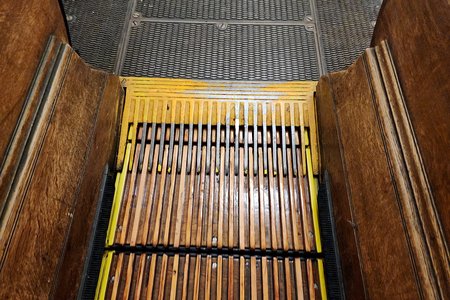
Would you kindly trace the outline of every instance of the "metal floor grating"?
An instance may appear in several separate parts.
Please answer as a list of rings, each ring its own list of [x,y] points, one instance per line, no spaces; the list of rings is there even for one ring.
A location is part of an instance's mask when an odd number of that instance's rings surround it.
[[[178,0],[174,1],[156,0],[143,0],[137,2],[136,11],[141,13],[144,17],[155,18],[195,19],[224,20],[263,20],[302,21],[306,15],[310,15],[311,11],[309,1],[285,0],[263,0],[259,1],[245,0],[217,0],[213,1],[205,0]]]
[[[70,35],[72,45],[75,51],[91,65],[106,71],[112,72],[114,70],[118,55],[118,50],[125,22],[129,0],[91,0],[87,1],[67,0],[62,0]]]
[[[137,26],[132,28],[126,52],[122,75],[130,76],[162,77],[204,79],[237,80],[274,80],[303,80],[309,80],[318,79],[319,73],[314,32],[307,31],[304,26],[284,25],[277,26],[263,25],[229,24],[225,30],[221,30],[216,24],[184,23],[168,23],[142,22]]]
[[[192,1],[182,0],[171,1],[155,0],[113,0],[87,1],[63,0],[72,39],[73,46],[87,62],[98,68],[126,75],[145,76],[162,76],[187,78],[243,80],[253,78],[276,81],[287,80],[306,80],[317,79],[320,72],[341,70],[349,66],[369,44],[375,20],[382,0],[344,0],[340,1],[318,0],[278,0],[272,1],[266,0],[254,2],[247,0],[196,0]],[[314,47],[309,37],[305,40],[303,34],[295,34],[291,31],[305,31],[306,27],[314,33]],[[303,46],[301,51],[282,50],[287,43]],[[236,53],[232,60],[227,60],[231,53]],[[215,24],[218,34],[211,32]],[[230,41],[221,36],[231,36]],[[291,33],[286,33],[286,28],[290,28]],[[247,39],[254,42],[247,45]],[[266,67],[266,63],[270,64],[272,68]],[[267,32],[261,37],[261,31]],[[195,63],[190,60],[196,58]]]
[[[382,0],[341,0],[337,1],[323,0],[316,0],[317,4],[318,22],[320,26],[321,38],[323,44],[324,56],[328,72],[343,70],[352,64],[356,59],[370,44],[372,34]]]

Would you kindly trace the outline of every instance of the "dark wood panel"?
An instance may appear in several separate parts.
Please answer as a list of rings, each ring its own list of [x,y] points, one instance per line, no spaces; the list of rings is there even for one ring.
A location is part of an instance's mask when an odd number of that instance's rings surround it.
[[[29,1],[21,0],[6,0],[0,2],[0,78],[2,93],[0,100],[0,142],[0,163],[4,158],[5,152],[18,118],[27,93],[48,39],[52,34],[57,36],[60,40],[67,42],[67,33],[58,0],[33,0]]]
[[[67,46],[60,49],[58,53],[58,63],[52,75],[54,78],[48,89],[46,97],[42,101],[41,107],[39,110],[39,117],[33,123],[30,136],[23,141],[18,141],[26,144],[26,150],[21,154],[19,167],[15,175],[11,186],[2,187],[1,194],[5,196],[5,203],[0,222],[0,266],[3,266],[4,255],[7,250],[12,235],[13,235],[17,220],[26,198],[27,189],[34,173],[37,162],[42,151],[42,147],[53,117],[56,104],[64,82],[66,72],[71,61],[72,50]],[[7,160],[11,156],[15,156],[17,153],[8,153]],[[4,175],[1,173],[2,180]]]
[[[341,74],[331,75],[332,85],[332,93],[319,94],[318,104],[323,97],[332,97],[335,108],[335,116],[341,151],[340,157],[329,157],[328,161],[322,161],[324,169],[328,169],[329,162],[333,159],[342,159],[344,165],[342,172],[331,164],[330,172],[334,189],[338,191],[344,189],[337,184],[346,183],[351,211],[346,213],[345,194],[333,193],[335,210],[338,219],[349,214],[353,217],[348,221],[353,228],[354,234],[340,239],[339,245],[344,245],[344,249],[351,246],[356,238],[359,260],[349,261],[352,257],[341,256],[344,264],[349,270],[344,269],[345,282],[352,281],[355,275],[349,264],[359,265],[363,278],[365,296],[369,298],[391,298],[402,295],[408,298],[418,298],[419,292],[416,286],[416,275],[412,264],[408,241],[403,225],[402,217],[397,204],[397,196],[386,155],[376,113],[373,106],[371,89],[366,73],[365,65],[362,58]],[[359,289],[346,291],[349,298],[360,297]],[[328,153],[326,146],[333,142],[325,139],[322,144],[322,153]],[[323,110],[319,109],[319,121],[325,118]],[[331,139],[331,134],[320,137]],[[333,148],[328,156],[335,153]],[[356,296],[350,292],[357,292]]]
[[[344,162],[341,155],[342,152],[340,138],[339,126],[337,118],[332,87],[332,81],[339,81],[346,72],[341,72],[322,77],[317,87],[317,94],[320,96],[317,100],[317,118],[320,141],[320,156],[322,169],[321,171],[322,175],[327,169],[331,177],[331,194],[333,201],[338,247],[341,256],[342,270],[344,278],[352,278],[344,282],[344,287],[346,294],[351,296],[356,299],[362,299],[365,295],[362,276],[359,261],[359,255],[357,241],[357,234],[351,208],[350,195],[346,183],[346,179],[344,169]]]
[[[405,230],[411,245],[411,251],[421,287],[426,298],[439,298],[450,293],[448,289],[448,279],[450,275],[449,257],[438,213],[433,204],[433,200],[430,188],[428,184],[429,179],[424,172],[424,167],[420,157],[419,150],[415,144],[414,132],[408,119],[408,112],[397,81],[392,80],[395,76],[395,70],[389,57],[389,50],[385,42],[373,49],[369,49],[363,54],[369,79],[371,84],[374,107],[377,113],[380,129],[384,142],[386,154],[391,169],[392,179],[396,189],[399,209],[404,220]]]
[[[30,91],[24,103],[19,119],[9,142],[7,152],[0,166],[0,213],[1,219],[4,219],[11,209],[12,202],[16,202],[12,198],[11,191],[17,180],[18,175],[23,168],[24,162],[24,153],[28,153],[28,158],[31,158],[38,148],[35,142],[35,138],[39,133],[35,124],[43,124],[49,117],[50,112],[54,97],[53,96],[59,81],[62,80],[61,65],[67,64],[67,49],[61,47],[61,43],[53,37],[48,40],[45,52],[42,57]],[[54,89],[48,89],[53,85],[49,82],[53,82]]]
[[[0,272],[0,298],[7,299],[48,298],[55,281],[64,253],[73,254],[65,248],[72,223],[73,235],[79,231],[80,214],[87,208],[86,203],[96,203],[96,184],[101,176],[105,162],[111,159],[113,145],[109,145],[109,151],[101,147],[115,136],[117,100],[118,78],[112,79],[104,94],[102,92],[109,75],[98,71],[94,71],[69,49],[71,55],[67,70],[63,75],[60,92],[55,93],[54,107],[48,127],[41,126],[43,142],[40,148],[35,166],[29,170],[29,182],[14,188],[23,190],[23,201],[16,214],[7,221],[14,224],[6,227],[10,230],[2,235],[2,243],[6,241],[7,245]],[[87,214],[82,217],[87,224],[92,224],[92,215]],[[98,160],[91,170],[88,165],[94,158]],[[96,122],[98,126],[105,127],[105,132],[100,135]],[[81,244],[77,251],[86,253]],[[90,233],[88,228],[79,238]],[[85,185],[90,178],[90,189]],[[79,274],[80,270],[74,267],[73,271]],[[101,102],[102,97],[112,98]],[[81,263],[78,268],[83,269]]]
[[[450,44],[449,40],[450,24],[450,3],[446,0],[413,1],[395,0],[383,1],[372,41],[373,46],[378,45],[383,40],[387,40],[389,44],[417,141],[432,191],[435,204],[440,216],[447,242],[450,235],[450,187],[448,180],[450,173],[450,164],[447,159],[450,146],[450,124],[449,120],[450,112]]]
[[[346,293],[349,298],[360,298],[363,290],[366,298],[444,298],[449,292],[450,267],[447,240],[450,222],[449,189],[447,182],[450,166],[446,161],[450,140],[449,72],[450,68],[448,34],[450,27],[450,5],[444,1],[412,1],[391,0],[384,2],[373,38],[373,49],[369,49],[346,71],[330,74],[320,80],[317,90],[322,171],[329,170],[331,177],[334,208],[345,281]],[[358,258],[349,254],[351,249],[357,250]],[[353,281],[359,283],[362,274],[362,285],[352,285]],[[349,227],[353,227],[353,236]]]
[[[58,275],[58,279],[55,283],[55,291],[53,295],[55,299],[76,299],[82,275],[83,267],[87,255],[89,240],[91,236],[93,223],[97,207],[102,178],[102,173],[107,163],[113,169],[116,149],[116,140],[118,136],[119,99],[121,99],[122,90],[119,79],[114,76],[109,76],[102,86],[98,85],[97,90],[104,90],[99,96],[98,100],[100,104],[95,122],[95,126],[92,138],[90,138],[89,155],[84,167],[83,178],[72,209],[73,215],[73,220],[71,226],[66,248],[62,260],[60,271]]]

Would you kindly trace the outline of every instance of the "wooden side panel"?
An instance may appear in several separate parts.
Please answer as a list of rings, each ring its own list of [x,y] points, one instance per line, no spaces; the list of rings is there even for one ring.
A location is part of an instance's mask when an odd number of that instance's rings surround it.
[[[318,104],[319,128],[327,126],[326,119],[331,117],[326,115],[321,105],[322,97],[333,97],[335,108],[336,127],[340,140],[340,157],[330,156],[337,152],[332,148],[330,154],[322,154],[330,158],[326,161],[322,161],[324,169],[329,169],[333,188],[333,201],[337,220],[350,216],[353,216],[346,220],[350,225],[337,224],[345,228],[338,231],[344,233],[347,226],[353,226],[353,234],[345,236],[341,234],[339,244],[344,249],[351,249],[356,240],[359,260],[356,260],[354,255],[348,257],[341,253],[344,268],[343,272],[346,288],[354,278],[359,279],[355,273],[353,264],[361,268],[365,296],[369,298],[382,299],[389,299],[401,296],[408,298],[416,298],[420,295],[416,285],[414,267],[411,261],[408,239],[404,231],[401,213],[397,203],[397,197],[375,111],[373,105],[371,92],[363,60],[361,58],[343,74],[331,75],[332,85],[332,93],[319,94]],[[327,145],[332,144],[332,135],[321,135],[323,153],[328,153]],[[355,287],[345,291],[350,300],[361,297],[361,291]],[[332,165],[337,162],[329,163],[334,159],[342,159],[344,167],[342,171]],[[339,191],[345,190],[343,183],[347,186],[348,197]],[[319,91],[323,91],[321,81]]]
[[[357,242],[357,232],[355,229],[352,213],[350,198],[344,170],[344,161],[343,161],[338,120],[336,114],[336,110],[332,88],[332,80],[337,81],[346,73],[341,72],[328,76],[322,77],[317,89],[317,94],[321,96],[317,100],[318,122],[318,129],[319,133],[321,150],[320,155],[321,163],[323,168],[322,173],[327,170],[332,177],[331,193],[333,201],[337,234],[337,240],[341,258],[343,277],[352,279],[346,280],[344,284],[345,293],[357,299],[364,299],[364,291],[363,280],[359,263],[359,254]]]
[[[450,29],[450,3],[444,0],[417,1],[390,0],[383,3],[372,42],[374,49],[370,49],[346,71],[329,75],[320,80],[317,90],[317,97],[322,169],[330,171],[339,246],[341,251],[347,298],[361,298],[363,290],[365,298],[445,298],[449,290],[448,278],[450,273],[448,243],[450,226],[449,184],[450,165],[446,160],[450,146],[449,98],[450,92],[450,69],[448,33]],[[359,256],[349,255],[350,249],[356,250]],[[361,270],[360,275],[354,270]]]
[[[383,40],[387,40],[389,44],[402,88],[409,114],[432,190],[436,207],[439,212],[447,241],[450,236],[450,185],[448,181],[450,174],[450,164],[447,159],[450,146],[450,124],[449,120],[450,112],[450,44],[449,40],[450,24],[450,2],[445,0],[412,1],[400,0],[384,1],[379,16],[372,40],[372,46],[378,45]]]
[[[52,34],[57,36],[60,40],[67,42],[67,33],[58,0],[13,0],[0,1],[0,78],[2,94],[0,98],[0,149],[0,163],[3,161],[6,149],[15,126],[32,80],[48,39]]]
[[[76,265],[70,260],[74,258],[74,250],[85,255],[85,245],[80,244],[78,249],[74,249],[74,238],[84,242],[90,233],[89,227],[92,223],[92,213],[84,211],[91,206],[95,207],[98,185],[104,166],[110,159],[115,151],[113,139],[117,127],[118,78],[92,69],[70,50],[72,54],[58,95],[48,128],[44,128],[43,142],[35,166],[31,171],[30,180],[26,185],[15,187],[24,190],[24,197],[17,216],[11,216],[8,222],[13,222],[15,226],[6,226],[10,230],[4,233],[1,240],[7,245],[0,270],[0,299],[49,298],[59,270],[66,267],[73,271],[69,277],[80,274],[83,264]],[[69,239],[70,248],[66,252],[66,243]],[[68,263],[62,264],[65,253]],[[80,225],[80,216],[86,224]],[[98,131],[104,126],[105,132]],[[71,229],[73,234],[68,238]],[[88,187],[86,180],[90,180]]]
[[[89,239],[92,233],[92,227],[97,207],[102,178],[101,174],[105,167],[106,163],[113,169],[116,140],[118,133],[119,100],[121,97],[122,90],[118,78],[110,76],[105,83],[103,93],[100,99],[100,105],[94,127],[93,137],[90,141],[90,152],[86,163],[82,181],[77,194],[73,208],[73,221],[65,252],[61,258],[62,262],[58,280],[54,282],[55,286],[54,299],[72,299],[76,298],[88,249]]]

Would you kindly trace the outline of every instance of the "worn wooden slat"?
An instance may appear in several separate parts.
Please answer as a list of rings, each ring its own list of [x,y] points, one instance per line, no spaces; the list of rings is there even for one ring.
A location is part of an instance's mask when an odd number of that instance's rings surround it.
[[[141,297],[144,281],[144,275],[147,257],[147,255],[143,254],[141,254],[139,258],[138,271],[138,276],[136,285],[136,289],[134,293],[136,299],[141,299]]]
[[[243,163],[239,163],[239,197],[238,201],[239,201],[238,205],[239,217],[238,223],[239,233],[239,249],[245,249],[245,228],[248,224],[245,219],[244,203],[247,203],[248,199],[248,191],[245,189],[244,182],[247,177],[244,174],[244,168]],[[244,150],[241,148],[239,152],[239,158],[242,162],[244,158]]]
[[[285,276],[286,294],[286,299],[292,299],[292,287],[291,278],[290,267],[289,258],[285,258],[284,261],[284,270]]]
[[[125,200],[122,207],[124,210],[123,214],[124,218],[122,224],[121,232],[120,233],[118,243],[123,244],[125,244],[126,240],[129,222],[131,215],[132,204],[134,197],[135,186],[136,182],[137,174],[138,162],[134,161],[131,175],[130,184],[127,197],[123,200]],[[138,153],[140,148],[140,144],[136,146],[136,153]]]
[[[280,294],[279,279],[278,260],[277,258],[273,258],[272,264],[273,270],[273,290],[274,298],[276,299],[280,299]]]
[[[157,172],[156,171],[156,164],[154,164],[152,170],[151,169],[150,183],[148,189],[147,204],[145,215],[145,222],[144,222],[141,240],[141,244],[146,244],[148,239],[149,231],[149,224],[151,215],[151,211],[154,203],[154,196],[156,177]],[[156,160],[158,156],[159,151],[159,147],[157,147],[154,152],[154,156],[153,159]]]
[[[245,299],[245,287],[246,289],[245,282],[245,261],[244,257],[240,257],[239,260],[239,264],[240,268],[239,273],[239,284],[240,298],[241,300]]]
[[[153,254],[151,258],[150,270],[149,275],[147,293],[147,300],[152,299],[154,282],[155,276],[155,272],[157,260],[157,254]]]
[[[199,197],[200,198],[198,208],[197,230],[196,245],[198,247],[200,247],[202,242],[202,234],[203,212],[203,208],[204,204],[203,204],[205,196],[205,180],[206,174],[205,169],[205,165],[206,164],[202,163],[201,170],[199,178],[200,188],[198,189],[200,194]],[[201,150],[204,151],[205,149]]]
[[[224,217],[225,189],[225,183],[224,160],[224,147],[220,147],[220,171],[219,187],[218,210],[218,242],[217,247],[222,249],[223,245],[223,231],[224,227],[223,221]],[[217,147],[216,149],[219,153],[218,148]]]
[[[298,299],[302,299],[304,298],[303,281],[303,273],[302,271],[300,258],[295,258],[294,261],[294,267],[295,273],[294,271],[295,276],[296,294],[296,298]]]
[[[234,174],[234,164],[230,164],[230,170],[229,174],[230,180],[230,186],[228,202],[229,205],[228,210],[228,238],[229,236],[228,247],[233,249],[234,245],[234,205],[236,200],[235,195],[235,182],[236,178]],[[230,158],[235,156],[234,155],[234,148],[230,148]]]
[[[263,165],[262,153],[262,149],[258,148],[259,167],[258,168],[258,181],[259,203],[259,210],[260,214],[259,218],[260,222],[261,245],[261,249],[264,250],[266,249],[266,243],[265,222],[265,214],[264,216],[265,206],[264,202],[265,196],[263,172],[262,164]]]
[[[219,300],[222,298],[222,282],[223,262],[223,258],[220,254],[218,257],[217,268],[217,286],[216,299]]]
[[[184,146],[182,160],[182,164],[179,189],[177,199],[178,203],[176,217],[175,233],[174,242],[174,247],[179,247],[181,236],[181,231],[183,211],[184,204],[183,206],[181,201],[185,199],[185,195],[186,171],[186,162],[187,150],[187,146]]]
[[[214,195],[215,178],[215,174],[214,172],[210,172],[209,177],[209,187],[208,200],[207,221],[207,228],[206,243],[207,247],[212,247],[213,233],[213,215],[214,205],[215,199],[217,199]],[[215,147],[213,147],[212,150],[213,153],[212,158],[212,162],[214,166],[215,154]]]
[[[194,289],[193,298],[195,299],[199,299],[200,289],[200,276],[201,268],[200,270],[201,264],[201,256],[198,255],[196,258],[195,272],[194,275]]]
[[[251,276],[251,280],[250,284],[251,288],[251,298],[252,300],[256,300],[258,297],[257,289],[258,285],[257,284],[256,257],[254,256],[253,255],[250,259]],[[252,175],[254,174],[250,173],[248,174]]]
[[[234,264],[233,257],[230,257],[228,260],[228,299],[234,299]]]
[[[256,246],[255,239],[256,235],[255,230],[255,210],[254,187],[254,179],[255,179],[253,167],[253,149],[249,147],[249,161],[250,163],[248,164],[249,168],[248,176],[249,184],[248,195],[249,193],[249,241],[250,249],[254,250]]]
[[[186,255],[185,262],[184,270],[183,274],[184,274],[183,280],[183,284],[182,289],[181,299],[187,299],[188,291],[188,282],[190,275],[189,271],[190,255]]]
[[[133,272],[133,267],[135,258],[135,254],[133,253],[129,256],[126,272],[125,288],[123,294],[123,298],[124,300],[128,300],[130,294],[132,282]]]
[[[292,160],[291,158],[293,153],[290,148],[287,152],[288,158],[288,177],[289,189],[288,187],[289,195],[289,202],[291,214],[291,220],[293,240],[295,250],[300,250],[303,246],[301,240],[299,236],[299,232],[297,218],[300,217],[296,212],[298,211],[296,205],[295,193],[294,176],[292,166]]]
[[[263,292],[262,290],[263,298],[265,300],[269,299],[269,289],[268,270],[268,266],[267,259],[268,258],[264,257],[262,259],[262,268],[261,266],[262,272],[262,286]]]
[[[167,265],[168,257],[166,254],[163,254],[162,259],[162,265],[160,274],[159,285],[158,295],[157,299],[160,300],[164,299],[165,286]]]
[[[122,253],[120,253],[117,260],[116,268],[114,277],[118,279],[116,280],[115,280],[112,288],[111,299],[117,299],[118,290],[119,288],[119,284],[121,276],[123,261],[124,254]]]
[[[167,247],[169,242],[169,235],[171,223],[171,219],[173,206],[173,201],[175,190],[175,185],[176,175],[174,174],[170,174],[170,178],[171,176],[169,191],[166,215],[165,220],[164,236],[163,239],[162,244]],[[175,157],[178,151],[178,145],[174,147],[174,152],[173,154]],[[172,169],[176,168],[176,160],[172,160]]]
[[[167,171],[166,173],[167,166],[168,152],[167,150],[168,146],[167,145],[164,149],[164,157],[162,165],[163,167],[161,174],[161,182],[162,182],[159,194],[156,212],[156,222],[151,242],[152,245],[155,246],[158,244],[161,224],[161,217],[163,205],[163,201],[165,190],[166,179]]]
[[[173,268],[172,275],[171,286],[169,299],[171,300],[175,300],[176,299],[177,291],[177,281],[178,277],[179,259],[180,259],[179,255],[175,255],[174,258]]]
[[[277,225],[276,220],[276,214],[279,214],[278,213],[275,208],[275,204],[277,201],[277,197],[275,197],[276,194],[274,190],[275,190],[275,185],[273,177],[273,173],[272,148],[269,148],[268,152],[269,172],[268,179],[269,177],[269,184],[268,188],[269,192],[270,217],[270,229],[271,241],[271,245],[273,249],[278,249],[278,243],[276,225]]]
[[[206,261],[206,276],[205,283],[206,281],[205,288],[205,294],[204,298],[205,300],[209,300],[211,296],[211,270],[212,266],[211,255],[208,255]],[[213,173],[212,171],[211,173]]]
[[[145,171],[141,173],[139,183],[136,206],[136,210],[134,214],[134,218],[133,223],[131,229],[132,233],[131,234],[131,239],[129,243],[131,246],[135,246],[139,229],[140,219],[145,193],[145,188],[147,172],[145,172]],[[149,146],[145,146],[144,161],[143,160],[144,165],[148,165],[149,154],[149,150],[150,150]]]
[[[187,209],[188,209],[187,214],[187,220],[185,230],[186,234],[186,238],[185,243],[188,248],[191,244],[192,221],[192,217],[194,206],[194,199],[195,181],[196,177],[193,173],[195,166],[196,165],[192,166],[191,165],[191,170],[189,174],[189,186],[188,193],[189,191]]]

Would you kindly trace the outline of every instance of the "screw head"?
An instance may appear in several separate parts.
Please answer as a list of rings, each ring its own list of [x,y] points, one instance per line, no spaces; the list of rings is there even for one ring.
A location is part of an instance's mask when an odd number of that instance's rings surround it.
[[[217,23],[216,26],[219,30],[223,31],[227,29],[228,25],[229,24],[225,23],[221,22],[222,23]]]

